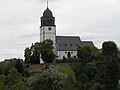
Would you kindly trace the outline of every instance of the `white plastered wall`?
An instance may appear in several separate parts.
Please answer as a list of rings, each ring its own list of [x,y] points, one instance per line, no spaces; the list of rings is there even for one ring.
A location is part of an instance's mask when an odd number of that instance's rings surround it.
[[[55,44],[56,36],[56,27],[52,26],[44,26],[40,28],[40,40],[41,42],[47,39],[51,39]],[[47,29],[50,27],[51,27],[51,30]]]
[[[61,59],[59,60],[63,59],[63,57],[64,55],[67,59],[68,57],[67,56],[68,52],[72,53],[71,54],[71,56],[73,59],[75,55],[77,58],[77,51],[61,51],[57,51],[57,59]]]

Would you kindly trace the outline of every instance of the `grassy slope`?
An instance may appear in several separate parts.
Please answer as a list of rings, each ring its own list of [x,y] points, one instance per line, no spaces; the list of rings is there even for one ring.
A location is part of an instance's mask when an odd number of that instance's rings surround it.
[[[39,72],[42,71],[46,67],[46,64],[42,64],[42,65],[41,64],[26,64],[29,65],[29,68],[26,68],[26,69],[29,73],[32,73],[32,72]],[[57,63],[52,63],[52,64],[49,64],[49,65],[53,65],[58,67],[70,67],[71,66],[71,63],[59,63],[58,65]],[[48,64],[47,65],[48,65]]]

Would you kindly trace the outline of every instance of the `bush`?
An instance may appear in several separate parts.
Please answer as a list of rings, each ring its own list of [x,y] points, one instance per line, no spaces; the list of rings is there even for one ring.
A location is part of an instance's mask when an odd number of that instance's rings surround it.
[[[57,70],[66,75],[69,82],[73,83],[74,85],[76,81],[76,77],[75,74],[71,68],[69,67],[57,67]]]
[[[33,90],[63,90],[63,88],[65,81],[67,77],[62,73],[58,71],[52,67],[49,68],[44,70],[40,73],[37,73],[28,78],[28,82],[30,86],[31,86]]]
[[[0,90],[30,90],[30,87],[29,89],[28,85],[23,77],[18,73],[17,74],[17,70],[15,68],[11,68],[13,69],[10,69],[8,75],[7,76],[3,75],[0,76]]]

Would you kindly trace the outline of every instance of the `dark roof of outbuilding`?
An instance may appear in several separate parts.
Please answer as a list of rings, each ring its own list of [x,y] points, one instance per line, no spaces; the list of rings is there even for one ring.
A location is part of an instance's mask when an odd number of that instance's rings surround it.
[[[81,41],[79,36],[56,36],[56,47],[58,51],[77,51],[77,48],[80,46],[94,46],[93,42],[91,41]]]
[[[48,7],[43,13],[43,17],[48,17],[46,16],[52,17],[53,16],[52,12]]]

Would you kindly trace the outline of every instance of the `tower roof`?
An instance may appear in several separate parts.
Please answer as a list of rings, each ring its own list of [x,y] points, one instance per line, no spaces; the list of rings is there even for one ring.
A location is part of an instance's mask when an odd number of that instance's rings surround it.
[[[53,15],[50,9],[47,7],[48,8],[44,11],[43,16],[43,17],[50,16],[48,17],[53,17]]]

